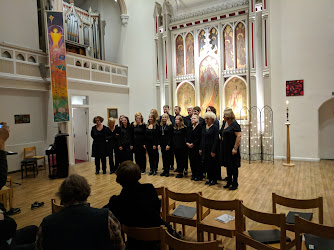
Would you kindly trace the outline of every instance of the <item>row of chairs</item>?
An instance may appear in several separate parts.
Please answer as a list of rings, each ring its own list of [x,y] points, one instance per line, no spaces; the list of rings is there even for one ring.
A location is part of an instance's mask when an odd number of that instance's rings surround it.
[[[169,234],[164,228],[129,228],[122,224],[122,229],[124,233],[132,238],[140,240],[149,241],[161,240],[163,250],[167,245],[175,249],[181,249],[185,247],[197,249],[221,249],[222,240],[217,240],[217,235],[233,238],[235,235],[237,249],[245,249],[247,244],[257,249],[289,249],[296,245],[297,249],[301,249],[301,233],[308,233],[327,238],[334,237],[334,228],[321,225],[323,222],[323,201],[322,196],[316,199],[306,200],[289,199],[272,193],[273,207],[273,213],[264,213],[247,208],[240,200],[222,201],[208,199],[203,197],[201,192],[197,193],[177,193],[163,187],[155,188],[162,201],[161,212],[162,218],[169,223],[173,223],[175,229],[177,224],[181,224],[183,235],[185,235],[185,226],[197,227],[197,242],[189,242],[177,239]],[[280,233],[280,243],[272,245],[267,245],[259,242],[250,237],[246,229],[246,218],[267,225],[260,225],[251,229],[256,230],[279,229]],[[306,209],[317,208],[319,212],[319,224],[307,221],[296,216],[295,221],[295,225],[286,224],[286,218],[284,214],[276,214],[277,210],[277,205],[300,209]],[[185,218],[178,216],[172,214],[176,207],[176,202],[196,202],[196,215],[192,218]],[[229,210],[234,211],[235,219],[225,224],[215,220],[218,210]],[[59,207],[52,199],[52,213],[59,211]],[[208,241],[204,242],[204,232],[208,233]],[[290,236],[291,242],[286,242],[286,236]],[[213,234],[213,241],[211,241],[211,234]]]

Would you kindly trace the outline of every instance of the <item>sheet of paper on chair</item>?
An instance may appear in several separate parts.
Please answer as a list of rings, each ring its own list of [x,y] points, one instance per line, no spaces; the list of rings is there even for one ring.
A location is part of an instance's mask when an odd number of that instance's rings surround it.
[[[214,219],[216,220],[223,223],[227,223],[235,219],[235,217],[231,215],[225,214],[224,214]]]

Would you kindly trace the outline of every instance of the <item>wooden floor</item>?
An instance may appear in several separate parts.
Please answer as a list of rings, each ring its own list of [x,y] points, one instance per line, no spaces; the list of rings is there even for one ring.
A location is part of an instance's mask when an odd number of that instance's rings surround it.
[[[281,161],[275,161],[275,164],[269,163],[253,163],[243,162],[239,172],[239,189],[235,191],[230,191],[223,189],[224,182],[219,182],[219,184],[211,187],[204,185],[204,181],[196,182],[190,180],[190,177],[180,179],[176,179],[173,175],[167,178],[166,177],[142,175],[140,183],[152,183],[155,187],[164,186],[173,191],[182,192],[195,192],[202,191],[204,197],[222,200],[241,199],[246,206],[259,211],[268,212],[272,211],[271,194],[274,192],[280,195],[293,198],[312,198],[320,196],[324,196],[324,224],[334,226],[334,161],[308,162],[296,162],[296,167],[283,167]],[[15,181],[22,183],[22,187],[14,184],[14,207],[19,207],[22,211],[21,213],[13,216],[17,223],[19,228],[32,224],[39,225],[44,217],[51,213],[51,207],[50,202],[51,198],[56,198],[55,194],[63,179],[48,180],[48,171],[42,170],[36,178],[32,178],[32,173],[22,181],[20,173],[11,174]],[[115,174],[99,175],[95,175],[95,167],[93,162],[87,162],[78,164],[70,168],[70,173],[77,173],[87,178],[92,188],[92,194],[89,201],[93,207],[100,207],[104,206],[112,195],[121,193],[121,186],[115,182],[116,177]],[[235,249],[235,239],[224,239],[225,246],[229,249]],[[34,210],[30,210],[30,205],[36,201],[45,202],[45,206]],[[187,238],[195,240],[196,234],[194,229],[187,227]],[[226,176],[225,168],[222,168],[222,177]],[[160,161],[158,174],[161,174],[161,158]],[[313,218],[318,221],[316,210]],[[282,207],[278,207],[278,211],[286,211]]]

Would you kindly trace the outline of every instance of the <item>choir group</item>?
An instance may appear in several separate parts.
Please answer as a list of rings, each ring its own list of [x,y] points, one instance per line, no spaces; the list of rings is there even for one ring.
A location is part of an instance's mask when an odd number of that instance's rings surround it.
[[[188,116],[184,117],[180,115],[181,109],[178,105],[174,109],[175,116],[169,115],[169,106],[165,105],[163,109],[164,113],[160,117],[156,109],[151,110],[146,124],[140,111],[135,114],[134,120],[130,125],[129,118],[123,115],[119,116],[119,124],[112,118],[108,118],[108,126],[101,125],[104,120],[101,116],[94,117],[93,121],[96,125],[92,127],[91,134],[93,139],[92,154],[95,158],[96,174],[99,174],[101,161],[103,174],[106,174],[106,157],[109,157],[110,175],[115,172],[120,163],[128,160],[133,161],[133,154],[142,174],[146,174],[146,153],[148,153],[149,164],[150,168],[149,175],[157,175],[159,159],[159,149],[161,150],[163,170],[160,176],[168,177],[171,170],[177,173],[175,178],[181,178],[188,174],[188,157],[192,174],[191,180],[200,181],[207,177],[206,185],[216,185],[218,180],[222,180],[220,166],[226,167],[227,177],[223,180],[228,182],[224,187],[233,190],[238,189],[238,169],[240,165],[240,154],[239,147],[241,139],[241,129],[235,118],[233,111],[229,108],[225,109],[221,129],[216,114],[216,109],[209,105],[202,119],[200,115],[201,110],[199,106],[187,108]],[[178,165],[174,171],[174,156]]]

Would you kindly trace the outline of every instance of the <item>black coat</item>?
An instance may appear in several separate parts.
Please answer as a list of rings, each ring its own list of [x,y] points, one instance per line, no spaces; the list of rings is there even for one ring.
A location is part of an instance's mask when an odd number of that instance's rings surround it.
[[[219,131],[217,126],[213,125],[207,130],[206,131],[206,126],[203,126],[202,131],[201,138],[201,142],[202,158],[205,159],[206,155],[208,155],[212,153],[218,154],[219,150],[218,145],[219,147]]]
[[[201,141],[202,127],[199,123],[195,128],[194,130],[192,126],[189,126],[187,129],[187,133],[186,142],[189,143],[194,144],[193,150],[198,150],[200,149]]]
[[[184,124],[188,127],[192,126],[191,122],[191,118],[189,115],[183,118],[184,120]]]
[[[129,124],[127,127],[128,128],[120,127],[119,127],[117,131],[119,134],[117,138],[118,143],[118,147],[122,147],[124,148],[128,147],[133,144],[132,140],[133,138],[132,134],[132,130]]]
[[[152,184],[143,184],[137,183],[132,186],[124,187],[119,195],[115,195],[110,198],[109,203],[105,206],[114,214],[121,224],[124,224],[130,227],[156,227],[164,224],[160,216],[160,211],[161,203],[158,197],[156,190]]]
[[[109,128],[110,127],[106,127],[106,137],[107,147],[107,151],[109,152],[117,146],[116,127],[112,132]]]
[[[92,127],[91,132],[91,137],[93,138],[92,151],[92,157],[106,157],[107,144],[106,143],[106,129],[107,127],[103,125],[103,127],[101,131],[97,131],[96,125]]]

